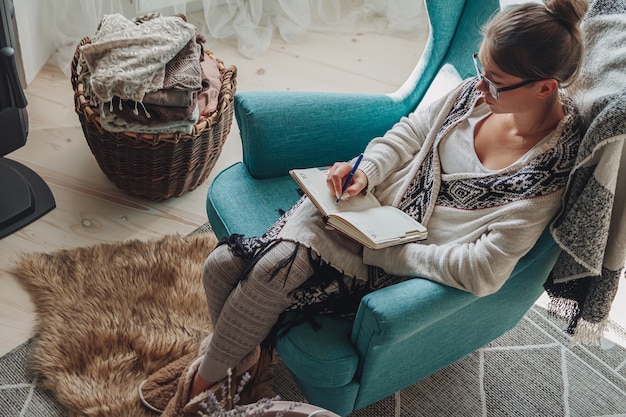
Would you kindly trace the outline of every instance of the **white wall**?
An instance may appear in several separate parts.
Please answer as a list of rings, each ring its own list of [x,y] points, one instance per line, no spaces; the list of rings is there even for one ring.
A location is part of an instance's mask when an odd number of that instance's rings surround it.
[[[26,85],[30,84],[53,54],[56,52],[55,37],[52,32],[51,17],[53,12],[60,13],[64,10],[58,10],[61,4],[66,4],[71,2],[58,2],[54,4],[54,0],[13,0],[15,9],[15,17],[17,26],[19,45]],[[128,16],[134,16],[136,11],[136,4],[131,0],[121,0],[120,3],[124,14]]]
[[[18,30],[17,38],[19,39],[20,49],[25,79],[27,86],[33,80],[50,57],[54,53],[55,49],[52,37],[48,30],[46,22],[50,15],[52,7],[50,1],[32,0],[14,0],[15,14],[16,22]]]

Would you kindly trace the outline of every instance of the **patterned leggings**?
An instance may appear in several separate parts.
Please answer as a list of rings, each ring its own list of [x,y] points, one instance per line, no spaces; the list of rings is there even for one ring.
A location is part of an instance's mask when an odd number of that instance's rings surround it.
[[[206,260],[203,272],[203,279],[210,316],[214,330],[214,334],[198,371],[201,377],[210,382],[216,382],[225,377],[229,368],[234,368],[245,355],[262,342],[269,333],[283,311],[294,302],[294,290],[303,284],[313,273],[309,252],[306,247],[287,241],[280,241],[270,247],[249,271],[246,279],[240,282],[240,277],[246,267],[246,261],[240,257],[235,256],[228,245],[219,245]],[[291,260],[288,265],[277,271],[275,267],[287,259]],[[277,272],[277,275],[270,279],[271,275]]]

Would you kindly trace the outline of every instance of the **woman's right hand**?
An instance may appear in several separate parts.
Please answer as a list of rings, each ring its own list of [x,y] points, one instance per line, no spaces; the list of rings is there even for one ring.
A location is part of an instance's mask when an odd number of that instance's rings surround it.
[[[344,193],[342,193],[343,185],[352,169],[352,164],[345,162],[336,162],[330,169],[327,178],[327,185],[331,193],[335,198],[344,199],[354,196],[365,190],[368,184],[368,179],[364,172],[359,169],[355,172],[349,184]]]

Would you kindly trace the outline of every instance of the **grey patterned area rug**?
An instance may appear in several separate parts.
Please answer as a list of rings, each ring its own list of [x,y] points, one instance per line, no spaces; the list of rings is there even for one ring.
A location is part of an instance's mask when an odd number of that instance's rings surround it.
[[[353,413],[349,417],[438,416],[537,416],[556,417],[626,416],[626,350],[624,343],[617,344],[606,341],[600,347],[571,346],[568,336],[561,330],[562,324],[547,318],[545,310],[535,305],[517,327],[481,349],[393,396]],[[32,342],[29,340],[0,359],[0,417],[49,417],[68,416],[69,412],[58,403],[52,393],[43,391],[29,372],[29,362]],[[299,400],[303,398],[284,365],[279,362],[276,372],[276,391],[284,400]]]

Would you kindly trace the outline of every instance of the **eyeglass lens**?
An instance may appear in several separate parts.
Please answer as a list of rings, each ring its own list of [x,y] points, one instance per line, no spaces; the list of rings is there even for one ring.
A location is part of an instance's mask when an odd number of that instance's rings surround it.
[[[491,96],[495,99],[499,98],[499,93],[498,89],[493,82],[484,76],[481,69],[480,63],[478,59],[478,55],[474,53],[473,58],[475,67],[478,77],[483,81],[487,88]]]

